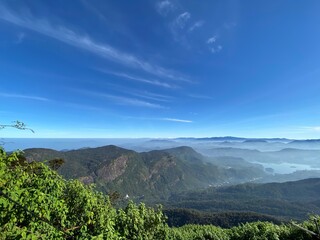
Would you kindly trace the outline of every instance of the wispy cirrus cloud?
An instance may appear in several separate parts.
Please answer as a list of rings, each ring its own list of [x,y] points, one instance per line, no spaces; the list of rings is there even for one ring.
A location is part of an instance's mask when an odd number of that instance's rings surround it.
[[[160,102],[172,102],[175,98],[175,97],[163,94],[156,93],[145,90],[143,91],[135,89],[137,88],[126,87],[122,84],[117,84],[111,83],[107,82],[109,83],[105,83],[101,84],[104,86],[108,86],[108,89],[112,91],[114,96],[116,91],[117,92],[119,92],[119,94],[132,96],[145,99],[152,100]],[[74,91],[74,89],[72,88],[66,88],[70,91]],[[83,92],[80,90],[75,90],[78,92]]]
[[[181,27],[179,28],[184,29],[187,23],[191,17],[191,14],[189,12],[185,12],[177,16],[177,19],[176,17],[175,22],[176,26]]]
[[[193,123],[193,121],[191,120],[182,119],[174,118],[165,117],[161,118],[157,118],[143,117],[135,117],[131,116],[126,118],[137,119],[143,120],[160,121],[176,122],[179,123]]]
[[[178,87],[172,84],[167,83],[163,81],[153,79],[149,79],[135,76],[134,75],[130,75],[126,73],[117,72],[101,69],[96,69],[99,71],[103,73],[110,74],[119,77],[132,80],[149,84],[166,88],[176,88]]]
[[[188,43],[187,36],[186,37],[187,30],[186,28],[189,21],[191,17],[191,14],[188,12],[184,12],[179,15],[169,24],[169,28],[175,41],[178,42],[188,48],[190,48],[190,44]]]
[[[138,98],[143,98],[155,101],[162,102],[171,102],[173,98],[165,95],[157,94],[145,91],[128,91],[127,93],[133,96],[140,97]]]
[[[108,94],[101,94],[100,96],[111,100],[115,103],[121,105],[126,105],[139,107],[156,108],[165,108],[164,106],[146,101],[134,98],[119,96]]]
[[[200,21],[196,21],[189,29],[189,32],[192,32],[198,28],[202,27],[205,23],[206,22],[202,20],[198,20]]]
[[[183,45],[189,49],[191,48],[191,46],[188,40],[188,38],[187,33],[191,33],[195,30],[201,27],[205,24],[205,20],[199,20],[194,22],[190,22],[191,17],[191,13],[187,11],[185,11],[181,13],[181,8],[180,10],[180,14],[175,17],[168,25],[169,28],[175,41],[181,43],[179,44]],[[177,8],[169,0],[163,0],[165,1],[161,1],[156,4],[156,8],[160,15],[164,16],[165,17],[167,16],[168,12],[176,12]]]
[[[222,45],[217,42],[218,38],[216,35],[214,36],[213,36],[209,38],[208,38],[206,42],[209,48],[210,52],[214,53],[218,53],[219,52],[223,49]]]
[[[170,12],[174,10],[174,6],[173,3],[167,0],[163,0],[165,1],[161,1],[156,4],[156,9],[159,14],[165,16]]]
[[[188,123],[193,123],[193,121],[191,120],[180,119],[172,118],[161,118],[158,120],[168,121],[173,122]]]
[[[112,94],[104,93],[93,91],[78,90],[78,92],[88,95],[96,97],[103,98],[111,100],[114,104],[121,105],[133,106],[137,107],[156,108],[162,109],[167,107],[162,106],[162,105],[139,99],[135,98],[121,96]]]
[[[10,10],[4,6],[0,4],[0,19],[9,23],[34,31],[46,36],[57,40],[86,51],[114,62],[124,65],[128,67],[142,70],[145,72],[158,77],[189,82],[189,79],[181,74],[169,69],[164,68],[160,66],[143,60],[136,56],[117,49],[105,43],[98,43],[87,35],[82,35],[64,26],[56,26],[46,20],[36,18],[29,13],[18,13]]]
[[[304,130],[316,132],[320,132],[320,126],[305,126],[300,128],[303,130]]]
[[[217,53],[221,52],[223,48],[223,45],[221,44],[221,40],[226,33],[227,32],[233,31],[234,28],[237,27],[237,23],[235,22],[225,22],[221,27],[217,29],[215,34],[207,39],[206,43],[210,52],[214,54]]]
[[[17,98],[30,100],[41,101],[51,101],[48,98],[40,97],[41,96],[27,95],[22,94],[8,93],[0,92],[0,97],[11,98]]]
[[[90,4],[90,1],[85,0],[81,0],[81,3],[88,9],[96,15],[97,17],[105,22],[109,21],[108,20],[99,10],[100,9],[96,8],[93,4]]]

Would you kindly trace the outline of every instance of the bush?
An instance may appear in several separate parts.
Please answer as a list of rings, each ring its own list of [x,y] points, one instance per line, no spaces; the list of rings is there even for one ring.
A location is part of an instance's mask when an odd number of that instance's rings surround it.
[[[16,152],[8,156],[3,149],[0,149],[0,189],[2,194],[0,196],[0,239],[37,239],[41,238],[48,239],[63,239],[67,238],[78,239],[89,239],[93,238],[104,239],[161,239],[162,236],[166,236],[167,225],[165,223],[165,219],[160,208],[156,210],[146,207],[143,203],[138,206],[131,202],[124,210],[117,210],[111,206],[108,196],[94,190],[93,186],[87,186],[76,180],[65,180],[54,171],[44,164],[39,162],[34,162],[28,163],[23,157],[21,152]]]
[[[228,235],[227,231],[219,227],[216,227],[212,225],[206,225],[202,226],[198,225],[187,225],[178,228],[174,228],[170,229],[169,238],[169,239],[184,240],[228,240],[230,239]]]

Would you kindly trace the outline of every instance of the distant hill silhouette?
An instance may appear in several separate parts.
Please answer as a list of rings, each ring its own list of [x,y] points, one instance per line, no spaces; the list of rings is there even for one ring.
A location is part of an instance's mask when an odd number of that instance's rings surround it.
[[[26,156],[29,160],[41,161],[59,158],[65,159],[65,163],[58,171],[67,178],[76,178],[86,183],[95,183],[98,188],[106,192],[117,191],[123,195],[127,195],[137,198],[142,197],[153,199],[165,199],[172,194],[170,193],[201,188],[205,188],[211,185],[221,185],[227,183],[250,180],[252,177],[252,172],[249,173],[238,168],[224,168],[204,161],[205,157],[189,147],[180,147],[162,150],[157,150],[139,153],[112,145],[94,148],[89,148],[67,151],[57,151],[49,149],[27,149],[24,151]],[[263,171],[257,171],[256,175],[263,174]]]

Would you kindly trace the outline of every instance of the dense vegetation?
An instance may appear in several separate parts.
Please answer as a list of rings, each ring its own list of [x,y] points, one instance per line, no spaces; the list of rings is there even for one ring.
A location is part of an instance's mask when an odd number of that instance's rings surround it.
[[[164,209],[163,213],[164,212],[168,219],[167,220],[169,226],[179,227],[185,225],[191,224],[208,225],[213,225],[218,226],[224,228],[228,228],[232,227],[237,226],[242,223],[261,221],[267,222],[265,221],[271,222],[280,225],[281,221],[274,217],[266,215],[256,213],[252,212],[232,212],[228,211],[222,212],[209,212],[193,210],[193,209],[182,208],[180,209]]]
[[[8,156],[1,148],[0,155],[0,187],[1,191],[0,204],[0,239],[17,239],[21,238],[26,239],[62,239],[67,238],[74,239],[89,239],[93,237],[108,239],[161,239],[166,229],[165,218],[160,208],[158,209],[147,208],[144,204],[136,205],[131,202],[123,209],[116,210],[111,204],[108,196],[94,190],[92,186],[86,186],[77,180],[65,180],[54,171],[44,164],[40,162],[34,162],[28,163],[24,157],[19,153],[14,153]]]
[[[272,223],[264,222],[249,223],[228,229],[207,225],[203,226],[197,225],[186,225],[179,228],[170,228],[166,222],[166,218],[160,208],[155,209],[147,207],[142,203],[137,205],[130,201],[125,208],[116,209],[110,201],[108,196],[96,191],[93,186],[84,185],[77,180],[66,180],[42,162],[29,162],[18,152],[8,155],[2,148],[0,151],[0,239],[142,239],[228,239],[233,240],[247,239],[313,239],[311,234],[290,224],[276,225]],[[317,225],[310,220],[300,224],[305,228],[317,233]]]
[[[65,159],[65,164],[57,171],[63,176],[68,179],[79,179],[83,182],[96,184],[97,188],[105,193],[117,191],[124,196],[128,194],[131,198],[142,199],[149,202],[155,200],[156,202],[167,199],[172,193],[184,190],[190,190],[209,187],[209,185],[222,184],[226,182],[245,182],[255,177],[264,176],[265,174],[261,168],[250,168],[246,166],[240,166],[229,169],[205,162],[203,156],[189,147],[183,147],[161,150],[156,150],[140,153],[115,146],[110,145],[96,148],[88,148],[66,151],[57,151],[50,149],[45,149],[37,148],[25,150],[25,155],[28,159],[38,161],[54,159]]]
[[[175,208],[192,209],[204,212],[233,212],[237,211],[246,212],[250,211],[261,214],[268,215],[281,220],[292,220],[290,219],[301,220],[306,219],[310,213],[316,214],[320,214],[320,178],[308,179],[293,182],[260,184],[248,183],[225,187],[212,187],[204,190],[192,191],[187,191],[183,193],[177,193],[172,195],[168,202],[163,204]]]

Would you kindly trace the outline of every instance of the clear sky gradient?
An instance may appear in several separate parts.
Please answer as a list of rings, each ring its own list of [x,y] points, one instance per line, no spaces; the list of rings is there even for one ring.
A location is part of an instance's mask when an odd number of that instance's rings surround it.
[[[106,1],[102,0],[56,1],[8,1],[0,1],[0,124],[8,124],[15,120],[23,121],[36,132],[9,130],[1,130],[1,137],[102,137],[106,138],[125,137],[199,137],[222,136],[307,138],[320,138],[320,1],[262,0],[231,0],[164,0]]]

